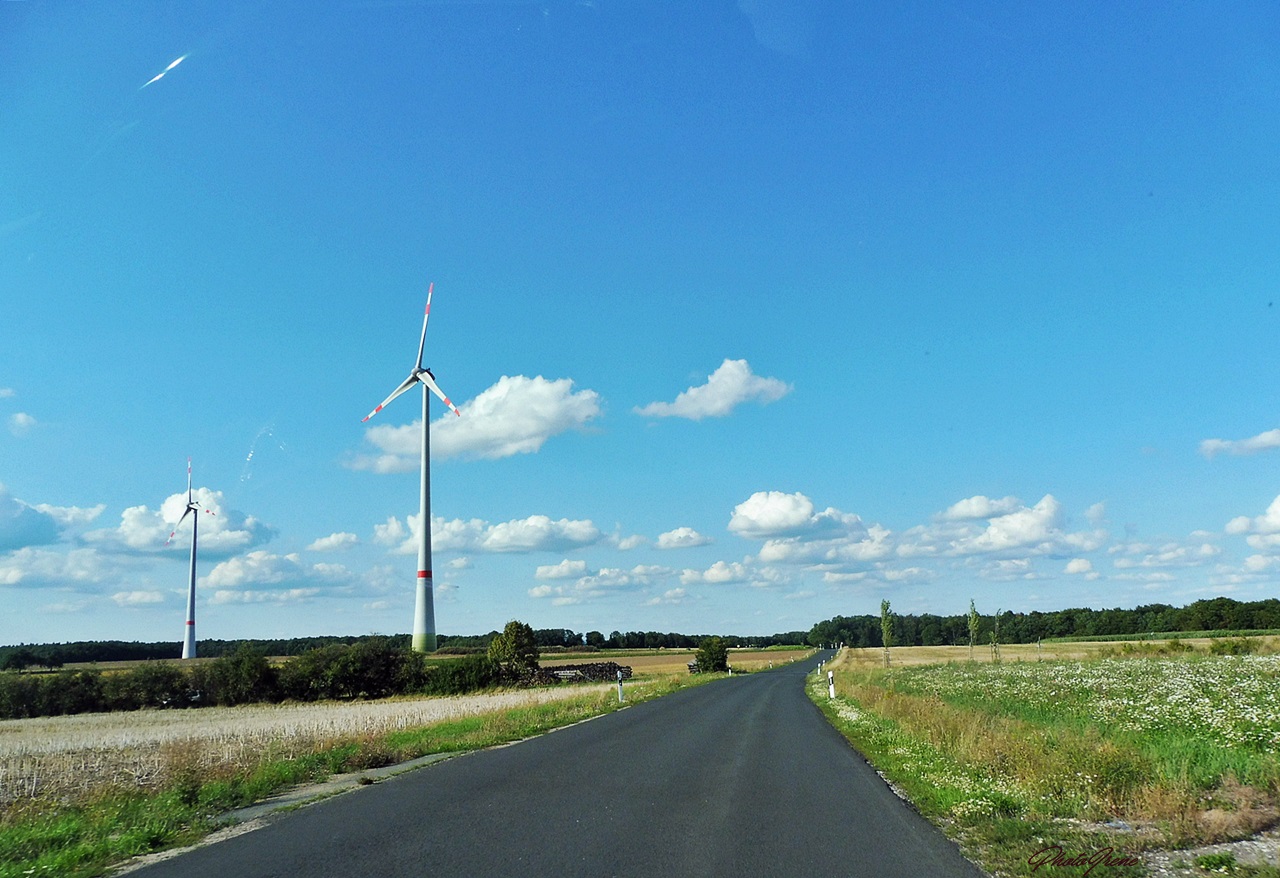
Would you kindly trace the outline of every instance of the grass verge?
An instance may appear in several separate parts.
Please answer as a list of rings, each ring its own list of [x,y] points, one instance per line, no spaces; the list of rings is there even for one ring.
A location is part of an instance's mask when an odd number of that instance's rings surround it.
[[[1226,659],[1170,660],[1163,673],[1138,661],[923,667],[886,670],[857,664],[847,659],[834,664],[839,697],[829,700],[825,680],[810,678],[809,695],[832,723],[908,800],[958,842],[973,862],[998,875],[1144,875],[1143,851],[1242,839],[1276,822],[1280,789],[1280,766],[1271,747],[1248,737],[1269,737],[1275,712],[1262,707],[1275,670],[1267,664]],[[1234,727],[1213,692],[1187,692],[1194,680],[1213,680],[1243,704],[1252,684],[1259,684],[1259,702],[1240,714],[1247,731],[1233,746],[1223,734]],[[1162,712],[1151,703],[1135,703],[1131,692],[1145,688],[1153,699],[1176,702],[1179,710]],[[1234,875],[1274,875],[1274,869],[1234,864]]]

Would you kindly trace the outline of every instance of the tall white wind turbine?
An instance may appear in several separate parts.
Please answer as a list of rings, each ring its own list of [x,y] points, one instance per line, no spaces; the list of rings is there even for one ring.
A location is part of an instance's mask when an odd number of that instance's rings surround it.
[[[182,659],[196,658],[195,614],[196,567],[197,547],[198,516],[201,506],[193,499],[191,458],[188,458],[187,477],[187,502],[185,510],[166,541],[166,546],[171,542],[177,530],[188,515],[192,514],[193,528],[190,555],[189,585],[183,645]],[[209,510],[203,510],[208,514],[215,514]]]
[[[414,623],[411,648],[418,653],[436,650],[436,635],[434,615],[431,546],[429,451],[429,391],[439,397],[454,414],[460,416],[460,412],[438,387],[431,371],[422,366],[425,337],[430,310],[433,284],[429,284],[419,349],[416,362],[408,377],[380,404],[362,420],[368,421],[394,399],[417,384],[422,384],[422,415],[420,501],[420,522]]]

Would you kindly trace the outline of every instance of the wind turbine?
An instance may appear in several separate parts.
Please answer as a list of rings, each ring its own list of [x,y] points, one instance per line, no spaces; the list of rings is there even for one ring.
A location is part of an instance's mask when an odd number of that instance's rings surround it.
[[[439,388],[430,370],[423,367],[422,362],[433,287],[433,282],[429,286],[417,360],[408,377],[380,404],[361,421],[366,422],[397,397],[417,384],[422,384],[422,419],[420,497],[420,522],[414,623],[411,648],[418,653],[436,650],[431,551],[429,449],[429,391],[439,397],[454,414],[460,416],[460,412]]]
[[[188,458],[187,477],[187,502],[185,510],[166,541],[166,546],[171,542],[177,530],[188,515],[194,513],[190,557],[190,572],[182,659],[196,658],[195,614],[196,567],[197,547],[198,515],[201,506],[193,499],[191,458]],[[216,514],[209,510],[203,510],[208,514]]]

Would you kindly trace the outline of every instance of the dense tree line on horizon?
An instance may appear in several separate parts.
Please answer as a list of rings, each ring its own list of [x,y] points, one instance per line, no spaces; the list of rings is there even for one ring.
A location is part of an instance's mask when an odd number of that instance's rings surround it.
[[[78,641],[66,643],[20,644],[0,647],[0,670],[33,667],[59,668],[65,665],[180,658],[182,645],[179,641],[143,642],[106,641]],[[655,632],[613,632],[607,637],[597,630],[583,634],[569,629],[533,629],[534,640],[539,649],[556,650],[589,647],[599,649],[694,648],[709,635],[691,635]],[[201,640],[197,642],[197,655],[203,658],[217,658],[230,655],[245,646],[270,656],[299,656],[312,650],[336,646],[348,646],[374,639],[384,641],[397,648],[408,649],[412,640],[409,634],[396,635],[326,636],[281,639]],[[445,653],[484,653],[500,632],[495,630],[483,635],[439,636],[438,651]],[[804,645],[809,632],[795,631],[772,635],[748,637],[728,636],[724,638],[731,647],[763,648],[774,645]]]
[[[1032,643],[1047,638],[1131,635],[1200,631],[1280,629],[1280,599],[1240,602],[1224,597],[1196,601],[1182,608],[1164,604],[1149,604],[1130,609],[1103,609],[1076,608],[1047,612],[1003,612],[998,615],[980,616],[976,642],[985,643],[998,626],[1000,643]],[[893,646],[969,645],[970,641],[970,621],[967,613],[949,616],[893,614]],[[813,646],[838,643],[861,648],[883,646],[881,616],[868,614],[856,616],[837,616],[814,625],[806,639]]]

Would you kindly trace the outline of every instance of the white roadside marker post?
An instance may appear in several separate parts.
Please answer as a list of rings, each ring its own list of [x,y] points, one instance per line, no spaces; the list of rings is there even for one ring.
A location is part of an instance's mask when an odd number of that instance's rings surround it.
[[[623,703],[624,699],[623,692],[623,674],[621,670],[617,670],[618,694],[619,703]]]
[[[835,695],[834,676],[833,672],[829,671],[828,670],[829,698],[834,699]]]

